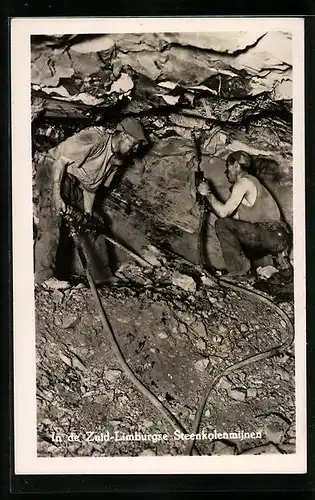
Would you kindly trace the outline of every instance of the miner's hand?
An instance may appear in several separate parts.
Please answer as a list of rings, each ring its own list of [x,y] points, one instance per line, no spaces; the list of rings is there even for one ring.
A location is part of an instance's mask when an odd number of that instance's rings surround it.
[[[210,193],[210,188],[207,182],[201,182],[198,187],[197,189],[200,194],[204,196],[208,196]]]
[[[54,193],[53,200],[53,206],[54,210],[57,215],[62,211],[64,212],[66,209],[66,205],[65,203],[59,194]]]

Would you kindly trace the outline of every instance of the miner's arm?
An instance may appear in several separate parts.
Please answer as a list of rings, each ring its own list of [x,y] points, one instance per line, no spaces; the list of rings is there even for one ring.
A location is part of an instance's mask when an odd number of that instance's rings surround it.
[[[245,179],[241,179],[235,183],[232,189],[232,191],[227,201],[223,203],[216,198],[214,194],[211,193],[207,184],[203,183],[200,187],[200,192],[207,198],[214,213],[220,218],[224,218],[229,216],[235,212],[239,206],[242,200],[248,189],[247,183]]]
[[[84,212],[85,212],[92,215],[93,211],[94,202],[96,194],[83,189],[83,194],[84,208]]]
[[[65,166],[73,164],[76,168],[80,168],[86,161],[93,152],[96,145],[99,140],[99,136],[95,133],[92,127],[88,127],[68,138],[59,145],[60,155],[54,164],[54,195],[55,205],[58,211],[62,208],[66,208],[61,196],[61,183],[65,170]],[[83,189],[84,203],[84,211],[91,213],[93,206],[95,196],[90,193],[86,193]]]
[[[61,185],[62,179],[65,171],[66,165],[70,162],[65,156],[60,156],[54,163],[53,168],[54,172],[53,177],[53,194],[54,208],[56,213],[65,208],[65,204],[61,197]]]

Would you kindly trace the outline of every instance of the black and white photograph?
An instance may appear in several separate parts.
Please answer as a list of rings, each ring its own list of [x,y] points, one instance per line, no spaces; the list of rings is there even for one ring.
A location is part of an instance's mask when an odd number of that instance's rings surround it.
[[[304,232],[303,51],[303,21],[299,19],[100,19],[39,19],[16,19],[12,25],[12,123],[14,274],[15,426],[17,472],[71,473],[136,472],[304,472],[306,466],[305,421]]]

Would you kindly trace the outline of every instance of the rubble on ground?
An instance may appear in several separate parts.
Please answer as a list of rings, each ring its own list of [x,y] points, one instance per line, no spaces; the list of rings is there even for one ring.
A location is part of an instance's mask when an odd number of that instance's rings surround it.
[[[99,287],[100,297],[124,357],[136,375],[180,421],[189,433],[200,400],[213,378],[227,366],[248,356],[278,344],[284,340],[285,332],[279,325],[279,318],[266,306],[258,301],[249,300],[245,293],[206,285],[184,265],[175,260],[171,265],[166,261],[163,266],[146,269],[133,262],[125,262],[123,273],[128,277],[117,287]],[[178,455],[184,452],[185,442],[173,440],[149,444],[143,441],[122,442],[87,442],[84,438],[86,432],[110,432],[154,434],[161,433],[173,434],[172,428],[130,382],[111,350],[101,325],[100,316],[89,290],[82,285],[64,291],[57,301],[52,299],[56,291],[36,287],[38,435],[38,456],[123,456]],[[272,358],[224,376],[213,390],[204,412],[200,428],[209,432],[256,432],[261,431],[262,439],[246,439],[227,442],[198,441],[201,454],[230,454],[295,453],[294,357],[286,352],[283,357]],[[195,282],[194,290],[173,286],[174,272]],[[71,430],[82,436],[78,442],[64,440],[60,443],[52,442],[52,433],[68,436]],[[161,252],[159,258],[166,258]]]

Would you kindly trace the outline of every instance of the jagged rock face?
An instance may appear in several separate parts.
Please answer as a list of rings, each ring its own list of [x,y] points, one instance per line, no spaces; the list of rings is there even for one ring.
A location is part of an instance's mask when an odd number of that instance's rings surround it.
[[[217,184],[223,195],[228,195],[228,185],[224,175],[224,162],[230,152],[242,149],[253,155],[256,171],[277,197],[288,222],[292,224],[292,85],[291,34],[282,32],[215,32],[211,33],[171,33],[88,35],[49,37],[34,37],[32,41],[32,108],[34,152],[48,148],[79,129],[96,122],[104,122],[110,129],[124,113],[141,117],[151,143],[151,149],[128,170],[121,186],[147,205],[147,217],[160,220],[163,225],[175,226],[191,233],[198,229],[198,214],[193,195],[194,188],[193,175],[196,165],[196,155],[191,135],[192,129],[201,137],[202,169]]]

